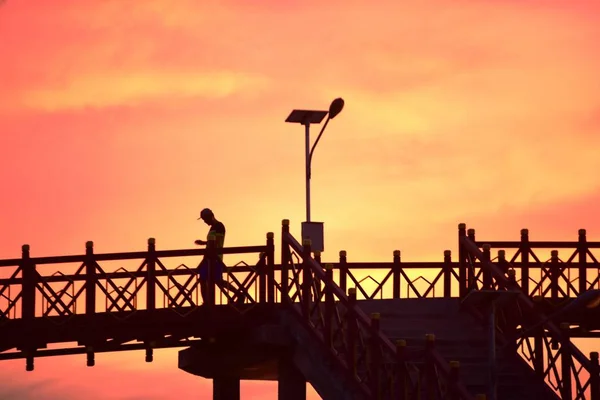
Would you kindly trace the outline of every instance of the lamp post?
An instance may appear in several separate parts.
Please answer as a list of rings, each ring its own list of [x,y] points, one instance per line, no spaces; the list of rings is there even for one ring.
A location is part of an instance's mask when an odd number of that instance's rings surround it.
[[[310,187],[311,171],[311,164],[312,158],[315,148],[321,137],[329,121],[337,116],[342,110],[344,106],[344,99],[338,98],[331,103],[328,111],[316,110],[307,110],[295,109],[290,113],[285,122],[292,123],[298,123],[305,126],[305,170],[306,192],[306,221],[303,225],[303,232],[306,230],[312,230],[315,226],[311,221]],[[328,117],[311,149],[310,145],[310,124],[320,124],[326,115]],[[321,243],[322,241],[322,223],[316,223],[321,225]],[[314,251],[321,251],[324,249],[320,249],[313,247]],[[306,238],[304,234],[302,238]]]

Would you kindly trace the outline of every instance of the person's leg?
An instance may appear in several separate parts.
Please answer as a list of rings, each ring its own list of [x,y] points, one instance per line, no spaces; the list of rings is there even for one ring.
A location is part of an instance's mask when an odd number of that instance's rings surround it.
[[[207,259],[204,257],[198,267],[198,273],[200,289],[203,304],[208,297],[208,287],[206,282],[208,275],[208,266]]]
[[[200,279],[200,282],[199,280],[201,295],[203,303],[207,301],[206,300],[208,296],[208,290],[207,283],[204,279]]]

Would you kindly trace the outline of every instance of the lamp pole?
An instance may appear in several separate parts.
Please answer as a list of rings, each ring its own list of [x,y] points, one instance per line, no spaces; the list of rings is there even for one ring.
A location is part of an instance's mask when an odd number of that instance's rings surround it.
[[[310,122],[305,124],[305,158],[306,192],[306,221],[309,222],[311,221],[311,216],[310,209],[311,211],[310,199],[311,195],[310,188],[310,173],[311,169],[310,148]]]
[[[306,216],[307,222],[311,222],[311,206],[310,201],[311,193],[310,189],[311,167],[312,156],[316,146],[320,139],[329,121],[337,116],[342,110],[344,106],[344,99],[338,98],[331,103],[328,111],[308,110],[304,110],[294,109],[287,118],[285,122],[294,123],[299,123],[305,126],[305,165],[306,197]],[[328,116],[311,150],[310,143],[310,124],[320,124],[325,117]]]

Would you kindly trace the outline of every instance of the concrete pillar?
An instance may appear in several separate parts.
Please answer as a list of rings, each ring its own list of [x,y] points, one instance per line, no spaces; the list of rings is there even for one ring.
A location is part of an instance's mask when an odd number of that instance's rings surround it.
[[[213,378],[213,400],[240,400],[240,379],[233,377],[222,377],[218,378]]]
[[[291,357],[282,357],[279,362],[278,379],[278,400],[306,400],[306,381],[303,375],[294,365]]]

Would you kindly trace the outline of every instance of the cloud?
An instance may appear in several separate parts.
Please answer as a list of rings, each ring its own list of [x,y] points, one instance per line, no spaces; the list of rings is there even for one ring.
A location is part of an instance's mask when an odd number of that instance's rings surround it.
[[[47,398],[47,393],[51,391],[53,386],[57,381],[54,379],[44,379],[33,382],[16,382],[12,380],[9,382],[5,381],[0,390],[0,398],[4,399],[19,400],[30,400]]]
[[[208,99],[218,99],[246,92],[252,93],[264,89],[267,80],[261,77],[251,76],[240,73],[222,71],[213,73],[153,72],[132,71],[101,74],[94,76],[76,76],[72,81],[64,82],[59,86],[28,90],[21,94],[21,101],[17,100],[22,106],[43,111],[54,111],[65,109],[92,107],[130,106],[158,99],[167,102],[174,98],[198,97]]]
[[[6,10],[7,20],[0,27],[0,34],[4,39],[1,49],[12,62],[0,64],[0,74],[6,78],[3,92],[10,91],[11,96],[0,96],[0,109],[4,114],[20,112],[22,108],[49,112],[69,108],[128,106],[160,100],[169,101],[180,98],[203,98],[210,99],[228,97],[244,92],[250,95],[264,90],[268,80],[264,74],[245,70],[239,66],[227,65],[212,62],[213,56],[204,53],[203,43],[195,43],[196,35],[181,33],[181,26],[186,26],[186,16],[195,18],[187,24],[198,29],[198,18],[206,18],[216,23],[217,11],[209,6],[197,11],[190,3],[171,5],[158,1],[151,1],[131,8],[116,0],[98,3],[79,3],[67,6],[46,9],[42,6],[12,5]],[[232,12],[221,7],[223,18]],[[180,19],[179,26],[173,23]],[[44,37],[42,45],[39,37]]]
[[[400,91],[430,97],[442,95],[447,103],[465,100],[456,99],[456,91],[473,95],[476,90],[488,96],[518,97],[522,100],[503,104],[513,113],[532,99],[520,92],[539,93],[553,76],[561,75],[563,79],[554,81],[554,91],[561,81],[566,89],[578,83],[566,79],[564,67],[586,68],[578,60],[595,48],[590,38],[599,29],[581,13],[560,13],[550,8],[542,10],[512,5],[467,2],[468,7],[457,8],[445,2],[431,2],[441,11],[431,14],[426,7],[385,1],[376,10],[358,2],[320,4],[320,13],[314,13],[314,5],[295,3],[264,7],[233,2],[226,4],[214,2],[170,4],[154,0],[135,7],[125,6],[119,1],[80,4],[49,9],[25,6],[11,6],[11,19],[0,31],[8,44],[6,50],[14,62],[0,66],[0,71],[14,93],[25,93],[25,106],[39,103],[47,111],[56,96],[56,106],[76,104],[80,95],[82,104],[110,105],[123,100],[125,104],[162,93],[170,99],[176,94],[218,96],[240,85],[274,96],[291,95],[302,101],[317,97],[327,99],[332,91],[351,94],[367,90],[380,100],[391,94],[408,114],[411,110],[410,101],[396,96]],[[250,84],[268,80],[277,83],[277,88]],[[580,80],[593,75],[596,67],[590,64]],[[397,15],[411,15],[399,25]],[[304,29],[307,19],[315,29]],[[365,28],[376,23],[376,29]]]
[[[228,244],[262,245],[265,232],[279,230],[281,218],[291,218],[295,236],[304,217],[304,140],[301,127],[282,122],[292,107],[326,108],[333,97],[343,96],[347,104],[342,114],[329,124],[313,160],[312,199],[314,219],[325,221],[326,259],[335,260],[338,250],[346,249],[352,261],[391,260],[393,249],[401,249],[405,260],[441,260],[443,249],[456,249],[456,224],[466,222],[484,237],[517,238],[520,227],[530,227],[533,235],[574,237],[579,226],[596,231],[597,184],[600,92],[596,78],[600,63],[596,42],[600,32],[596,2],[538,2],[447,0],[419,2],[381,1],[377,7],[358,1],[267,1],[256,4],[242,1],[164,2],[153,0],[134,5],[117,0],[51,4],[8,1],[0,13],[1,90],[0,181],[6,195],[1,198],[0,226],[0,253],[18,257],[21,243],[30,243],[36,256],[82,252],[85,240],[94,240],[99,252],[144,249],[147,237],[156,236],[160,248],[183,248],[206,231],[195,219],[200,207],[211,205],[228,226]],[[6,369],[5,378],[33,383],[32,376],[63,379],[65,372],[77,377],[78,390],[91,390],[129,365],[123,375],[134,381],[122,396],[139,396],[156,377],[181,391],[166,395],[181,398],[204,389],[209,383],[176,373],[174,364],[146,366],[135,356],[118,355],[106,371],[81,367],[81,357],[71,364],[51,360],[32,375]],[[72,392],[70,381],[54,391]]]

